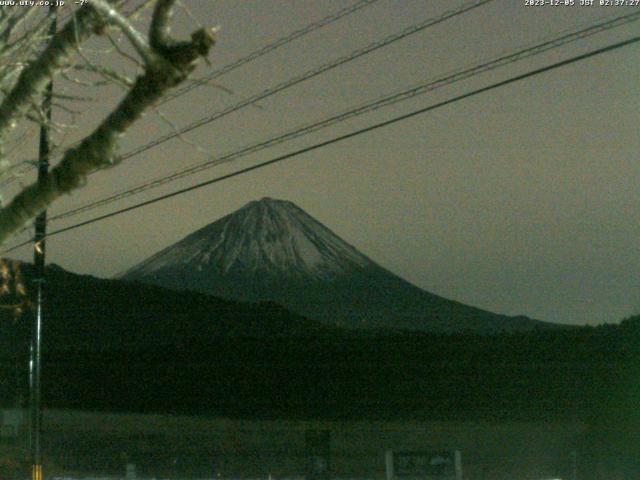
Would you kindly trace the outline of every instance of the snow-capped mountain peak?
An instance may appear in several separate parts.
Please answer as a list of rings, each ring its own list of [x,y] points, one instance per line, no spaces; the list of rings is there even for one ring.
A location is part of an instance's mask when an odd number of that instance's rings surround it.
[[[125,277],[131,275],[152,275],[160,271],[177,266],[198,271],[211,271],[218,275],[264,274],[272,276],[298,277],[302,276],[320,278],[348,272],[375,264],[369,259],[291,202],[266,197],[249,203],[235,212],[193,233],[174,245],[162,251],[125,273]]]
[[[303,316],[323,322],[356,328],[371,327],[400,328],[430,331],[467,331],[490,332],[505,329],[535,329],[543,323],[525,318],[511,318],[464,305],[420,289],[375,263],[291,202],[267,198],[249,203],[240,209],[193,233],[177,243],[161,251],[125,273],[122,278],[178,289],[190,289],[233,300],[277,302]]]

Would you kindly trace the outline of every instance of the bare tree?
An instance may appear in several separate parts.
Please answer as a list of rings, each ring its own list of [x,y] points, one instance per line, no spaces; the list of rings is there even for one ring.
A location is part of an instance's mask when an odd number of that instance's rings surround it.
[[[50,19],[41,14],[39,19],[34,8],[5,8],[0,11],[0,138],[0,168],[5,171],[12,168],[9,146],[20,142],[20,127],[30,123],[40,125],[47,120],[40,107],[42,96],[50,79],[62,77],[80,84],[83,75],[71,77],[70,72],[82,72],[101,77],[88,83],[95,86],[107,81],[125,88],[124,96],[90,133],[84,134],[80,140],[60,153],[60,160],[42,183],[24,187],[7,205],[0,208],[0,244],[62,195],[71,192],[84,184],[88,175],[97,170],[118,164],[117,146],[120,139],[134,123],[172,88],[185,81],[201,59],[206,59],[215,41],[215,28],[201,28],[193,32],[189,40],[179,42],[170,35],[170,21],[175,0],[149,0],[142,5],[153,7],[145,35],[128,16],[119,11],[119,0],[88,0],[53,36],[47,36]],[[137,75],[134,81],[110,67],[92,61],[82,45],[94,36],[102,36],[110,41],[114,51],[134,65]],[[113,33],[127,40],[129,48],[122,48],[121,42],[114,40]],[[72,100],[82,100],[75,92]],[[75,112],[67,109],[72,118]]]

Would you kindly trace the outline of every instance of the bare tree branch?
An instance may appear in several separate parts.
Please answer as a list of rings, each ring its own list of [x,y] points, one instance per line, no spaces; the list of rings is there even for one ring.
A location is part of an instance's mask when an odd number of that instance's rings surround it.
[[[157,51],[159,51],[175,42],[171,39],[170,32],[170,26],[169,22],[171,17],[175,0],[158,0],[150,28],[150,40],[151,46]]]
[[[59,69],[78,40],[82,41],[89,37],[96,29],[102,27],[102,22],[91,7],[87,6],[81,8],[76,16],[76,21],[70,22],[57,34],[53,38],[43,53],[33,62],[22,70],[15,86],[0,105],[0,148],[7,133],[15,126],[16,120],[26,112],[34,98],[43,91],[52,75]]]
[[[152,63],[156,60],[154,53],[141,33],[136,30],[131,23],[112,6],[104,0],[92,0],[91,5],[98,11],[111,23],[118,26],[147,65]]]
[[[185,80],[195,67],[199,58],[206,57],[215,42],[215,31],[211,29],[201,29],[194,32],[190,41],[177,42],[170,37],[168,22],[174,0],[158,0],[152,18],[149,36],[149,41],[152,52],[142,74],[119,104],[94,131],[76,146],[67,150],[59,164],[45,177],[44,181],[27,187],[13,199],[11,203],[0,211],[0,243],[62,195],[77,189],[85,183],[87,175],[96,170],[109,167],[118,163],[116,152],[118,140],[135,121],[170,89]],[[17,87],[18,93],[12,92],[12,97],[20,101],[20,107],[0,106],[0,136],[11,120],[24,111],[33,92],[41,89],[40,82],[44,83],[50,74],[60,66],[62,59],[74,44],[76,32],[82,38],[86,38],[97,27],[102,28],[102,20],[86,11],[79,20],[77,30],[65,29],[53,38],[50,45],[36,62],[37,68],[32,66],[26,68]]]
[[[118,45],[118,41],[114,39],[111,35],[107,35],[107,37],[109,41],[116,51],[125,58],[130,61],[137,67],[142,67],[141,63],[135,58],[126,52]]]

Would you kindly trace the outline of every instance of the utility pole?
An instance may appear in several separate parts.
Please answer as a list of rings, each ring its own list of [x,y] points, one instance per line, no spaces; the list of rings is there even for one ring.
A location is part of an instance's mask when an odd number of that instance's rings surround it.
[[[35,270],[34,281],[36,292],[36,311],[33,319],[30,354],[30,447],[32,471],[32,480],[43,480],[42,467],[41,433],[42,429],[41,386],[41,359],[43,304],[45,276],[45,245],[47,214],[46,209],[36,217],[35,224],[34,249],[34,266]],[[40,133],[38,175],[38,183],[42,184],[46,179],[49,168],[50,144],[50,124],[52,109],[53,80],[51,79],[48,84],[43,95],[42,104],[42,112],[45,119],[41,126]],[[52,2],[49,11],[51,22],[48,39],[50,39],[55,35],[57,26],[57,9]]]

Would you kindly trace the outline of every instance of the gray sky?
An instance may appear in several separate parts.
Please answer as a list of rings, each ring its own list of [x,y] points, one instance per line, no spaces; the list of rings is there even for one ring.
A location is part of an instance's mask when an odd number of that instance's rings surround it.
[[[266,196],[291,200],[380,264],[428,291],[499,313],[522,314],[544,320],[576,324],[614,322],[640,310],[638,285],[640,218],[637,187],[640,183],[639,88],[639,47],[634,45],[468,99],[398,124],[296,158],[289,161],[49,239],[47,259],[73,271],[109,277],[254,199]],[[524,0],[498,0],[365,56],[186,135],[185,141],[174,140],[91,177],[87,186],[50,209],[51,215],[248,144],[455,70],[604,18],[636,11],[640,7],[526,6]],[[373,5],[216,80],[234,94],[206,85],[159,108],[172,123],[180,127],[308,70],[463,3],[447,0],[380,0]],[[197,75],[241,57],[274,40],[352,3],[332,0],[182,0],[192,16],[180,11],[175,20],[178,34],[192,30],[195,22],[221,26],[220,40],[211,58],[212,67],[199,68]],[[51,224],[50,229],[60,228],[332,137],[568,57],[637,35],[639,21],[402,103],[85,214]],[[123,153],[172,129],[152,113],[123,140]],[[86,125],[96,121],[113,103],[93,104]],[[15,257],[29,260],[32,252],[24,247]],[[115,90],[100,97],[116,100]]]

